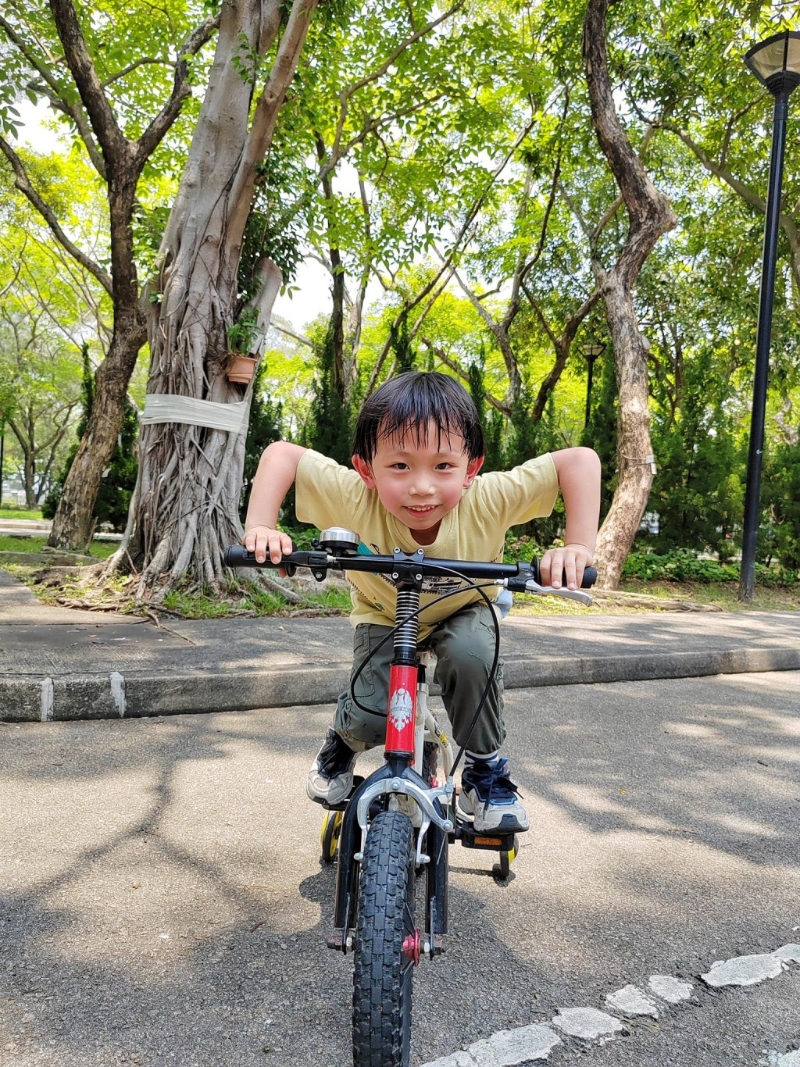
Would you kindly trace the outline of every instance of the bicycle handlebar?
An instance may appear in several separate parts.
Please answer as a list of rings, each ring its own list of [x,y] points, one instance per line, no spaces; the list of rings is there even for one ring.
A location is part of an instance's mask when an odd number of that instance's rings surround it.
[[[254,553],[250,553],[243,545],[234,545],[227,548],[224,554],[224,562],[227,567],[284,568],[291,574],[297,566],[306,567],[320,580],[324,578],[329,568],[392,575],[399,573],[398,568],[411,569],[420,568],[419,574],[452,576],[454,572],[467,579],[480,579],[500,581],[512,591],[533,592],[547,591],[562,595],[571,591],[566,588],[566,575],[563,576],[564,587],[557,589],[539,586],[539,562],[535,558],[529,563],[515,564],[443,559],[425,557],[422,550],[409,554],[398,551],[392,556],[331,553],[323,549],[294,551],[275,564],[268,558],[262,563],[257,562]],[[596,568],[585,568],[581,588],[590,588],[597,580]],[[527,588],[531,580],[538,588]]]

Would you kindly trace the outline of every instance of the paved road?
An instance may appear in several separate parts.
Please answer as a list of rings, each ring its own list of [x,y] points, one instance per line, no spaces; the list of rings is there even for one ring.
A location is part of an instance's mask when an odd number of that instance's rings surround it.
[[[628,1033],[605,1045],[565,1036],[549,1055],[549,1064],[594,1067],[750,1067],[798,1063],[789,1054],[800,1047],[800,966],[750,988],[710,990],[698,979],[714,961],[773,950],[800,939],[800,676],[793,672],[698,679],[519,690],[508,694],[509,747],[533,824],[507,887],[493,882],[489,858],[454,849],[451,897],[452,934],[448,955],[417,973],[413,1064],[418,1067],[487,1039],[500,1030],[548,1024],[562,1008],[606,1008],[605,996],[631,983],[644,990],[653,975],[680,977],[693,987],[689,1001],[625,1023]],[[304,799],[302,781],[331,709],[292,709],[124,721],[0,724],[0,884],[3,888],[0,945],[0,1064],[16,1067],[86,1067],[112,1064],[331,1067],[349,1062],[350,962],[323,947],[331,922],[332,872],[318,865],[318,811]],[[464,1064],[516,1061],[467,1057]]]

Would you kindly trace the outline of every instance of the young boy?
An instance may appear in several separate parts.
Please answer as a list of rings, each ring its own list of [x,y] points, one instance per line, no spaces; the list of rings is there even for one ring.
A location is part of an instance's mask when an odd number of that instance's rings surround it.
[[[566,507],[565,546],[546,552],[541,562],[542,583],[560,587],[563,570],[569,588],[579,587],[585,567],[592,561],[599,516],[600,467],[597,455],[587,448],[569,448],[528,461],[512,470],[479,475],[484,458],[483,434],[475,406],[467,391],[450,375],[411,371],[389,380],[366,400],[357,420],[351,470],[313,451],[285,442],[272,443],[263,453],[250,498],[243,544],[263,562],[268,554],[274,563],[293,548],[289,537],[275,528],[283,497],[295,482],[297,518],[322,528],[341,525],[359,532],[363,551],[389,555],[397,547],[409,553],[424,545],[426,557],[501,561],[507,527],[550,513],[560,488]],[[502,718],[502,668],[471,736],[466,734],[490,670],[495,651],[491,610],[477,591],[465,590],[420,613],[420,635],[438,655],[436,674],[456,743],[467,744],[459,805],[474,820],[477,831],[521,832],[528,829],[528,818],[509,775],[508,760],[498,754],[506,733]],[[387,641],[356,679],[355,696],[370,712],[359,709],[345,692],[340,696],[332,725],[308,775],[307,792],[312,800],[337,803],[351,792],[357,753],[384,742],[391,641]],[[395,587],[383,576],[350,572],[355,673],[394,623]],[[425,580],[422,605],[459,582],[435,577]]]

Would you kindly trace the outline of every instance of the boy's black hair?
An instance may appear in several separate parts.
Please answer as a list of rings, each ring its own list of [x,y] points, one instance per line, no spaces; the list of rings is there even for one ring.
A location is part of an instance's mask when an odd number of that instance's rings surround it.
[[[484,435],[476,407],[469,393],[453,377],[437,372],[408,371],[390,379],[366,399],[357,418],[352,453],[370,464],[373,460],[379,440],[397,437],[401,439],[410,434],[417,445],[426,440],[430,421],[436,425],[438,434],[437,446],[440,447],[442,435],[456,434],[462,436],[469,461],[485,455]]]

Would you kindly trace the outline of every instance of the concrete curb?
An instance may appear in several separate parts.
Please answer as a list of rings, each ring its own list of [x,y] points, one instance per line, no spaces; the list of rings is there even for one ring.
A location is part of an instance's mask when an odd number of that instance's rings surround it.
[[[0,720],[11,722],[40,722],[124,718],[333,703],[347,684],[350,662],[317,668],[274,668],[256,671],[194,671],[167,675],[113,672],[105,674],[0,678]],[[507,689],[712,676],[720,674],[800,670],[800,648],[780,648],[614,655],[565,659],[557,663],[545,657],[507,658],[503,669]]]

